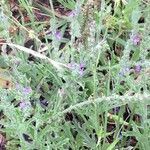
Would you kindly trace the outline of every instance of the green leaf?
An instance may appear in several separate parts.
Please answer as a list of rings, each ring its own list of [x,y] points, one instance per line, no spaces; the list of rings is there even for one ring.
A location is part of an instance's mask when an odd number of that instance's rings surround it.
[[[138,61],[138,60],[140,56],[140,49],[138,49],[134,51],[132,58],[133,61]]]
[[[119,142],[119,139],[117,139],[112,143],[111,143],[109,147],[108,146],[107,150],[113,150],[118,142]]]

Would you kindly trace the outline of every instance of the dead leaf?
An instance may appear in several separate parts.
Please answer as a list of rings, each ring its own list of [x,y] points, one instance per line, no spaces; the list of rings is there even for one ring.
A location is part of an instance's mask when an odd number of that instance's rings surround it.
[[[3,88],[8,89],[12,88],[13,84],[12,84],[11,80],[2,78],[0,76],[0,87]]]
[[[7,69],[4,69],[0,68],[0,88],[2,88],[9,89],[13,87],[13,84],[11,79],[8,74],[9,74]]]

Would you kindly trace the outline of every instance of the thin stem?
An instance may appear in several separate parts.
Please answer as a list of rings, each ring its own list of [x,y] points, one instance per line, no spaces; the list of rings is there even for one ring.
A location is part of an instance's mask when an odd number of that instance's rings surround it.
[[[48,60],[53,66],[59,70],[63,68],[62,67],[68,68],[69,67],[65,64],[58,62],[55,61],[40,53],[32,50],[28,48],[15,44],[11,43],[0,43],[1,44],[6,44],[10,46],[14,47],[20,50],[32,55],[41,59]]]
[[[103,101],[114,101],[116,100],[120,102],[120,105],[124,105],[130,102],[131,101],[139,101],[150,100],[150,94],[146,94],[147,93],[143,94],[138,94],[132,95],[132,96],[127,94],[123,96],[118,95],[114,95],[106,97],[107,96],[100,97],[94,100],[91,97],[89,100],[85,101],[79,103],[69,107],[61,112],[58,113],[57,116],[54,116],[55,119],[55,117],[57,118],[59,116],[61,116],[66,113],[76,109],[83,108],[85,106],[97,103],[101,103]]]

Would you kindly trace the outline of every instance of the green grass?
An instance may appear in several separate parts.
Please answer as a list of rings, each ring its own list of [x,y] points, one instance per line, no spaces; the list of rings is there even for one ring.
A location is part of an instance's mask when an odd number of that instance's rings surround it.
[[[83,0],[76,2],[73,0],[68,1],[62,0],[49,0],[47,5],[43,3],[37,3],[33,0],[18,0],[17,7],[18,12],[16,17],[13,16],[13,10],[10,6],[10,1],[1,1],[0,12],[0,112],[0,134],[5,140],[0,143],[0,148],[11,150],[81,150],[89,149],[94,150],[132,149],[149,150],[150,144],[150,55],[150,46],[150,5],[149,1],[143,0],[118,0],[114,1],[108,0],[102,0],[98,7],[90,10],[82,11],[87,2]],[[34,13],[40,10],[42,16],[39,20]],[[61,13],[55,10],[62,8]],[[27,17],[28,21],[23,17]],[[55,6],[59,3],[59,6]]]

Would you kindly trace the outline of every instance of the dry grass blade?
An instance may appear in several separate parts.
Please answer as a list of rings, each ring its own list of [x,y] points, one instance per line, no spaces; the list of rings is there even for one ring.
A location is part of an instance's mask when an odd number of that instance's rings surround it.
[[[1,44],[6,44],[10,46],[10,47],[14,47],[18,49],[19,50],[23,51],[36,57],[41,59],[48,60],[53,66],[59,70],[63,68],[62,67],[68,68],[69,67],[65,64],[58,62],[55,61],[42,54],[41,54],[38,52],[34,51],[30,49],[16,44],[10,43],[3,43]]]
[[[113,101],[111,100],[115,101],[114,100],[118,101],[119,99],[120,105],[124,105],[130,102],[131,101],[142,101],[140,102],[148,100],[149,102],[150,98],[150,94],[145,93],[143,94],[138,94],[132,95],[132,96],[127,94],[127,95],[122,96],[118,95],[114,95],[106,97],[107,96],[100,97],[94,100],[92,99],[94,98],[90,98],[86,101],[81,102],[74,105],[72,105],[64,110],[58,113],[58,116],[61,116],[66,113],[79,108],[83,108],[85,106],[93,104],[100,103],[103,101]],[[55,116],[54,117],[55,119]]]

